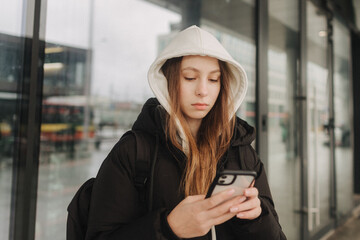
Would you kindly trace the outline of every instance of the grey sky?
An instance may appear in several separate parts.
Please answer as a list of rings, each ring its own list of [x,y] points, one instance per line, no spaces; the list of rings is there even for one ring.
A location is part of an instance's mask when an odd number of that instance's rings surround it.
[[[157,36],[161,34],[166,34],[170,31],[169,26],[170,22],[175,22],[180,21],[180,17],[168,11],[154,5],[141,1],[128,0],[124,1],[118,1],[114,0],[105,5],[103,1],[98,1],[95,7],[94,40],[95,51],[94,56],[94,70],[93,93],[98,94],[108,93],[111,86],[115,98],[122,99],[130,99],[142,102],[151,92],[148,86],[146,74],[150,65],[155,58],[157,53]]]

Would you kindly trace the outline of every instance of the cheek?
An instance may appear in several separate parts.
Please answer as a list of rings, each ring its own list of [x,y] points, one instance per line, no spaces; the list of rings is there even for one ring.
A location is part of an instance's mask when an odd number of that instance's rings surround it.
[[[216,86],[215,86],[213,90],[213,96],[217,98],[219,96],[220,90],[220,84]]]
[[[180,102],[181,100],[182,99],[184,94],[183,86],[181,83],[179,86],[179,93],[178,91],[179,98]]]
[[[185,87],[181,84],[180,83],[179,90],[179,101],[180,105],[183,105],[184,102],[187,98],[187,93],[186,88],[183,88]]]
[[[191,92],[191,85],[189,83],[181,81],[179,85],[179,94],[180,98],[183,97],[181,98],[186,98],[186,96],[188,96]]]
[[[220,90],[220,86],[219,88],[214,89],[212,97],[212,101],[214,105],[215,103],[219,97]]]

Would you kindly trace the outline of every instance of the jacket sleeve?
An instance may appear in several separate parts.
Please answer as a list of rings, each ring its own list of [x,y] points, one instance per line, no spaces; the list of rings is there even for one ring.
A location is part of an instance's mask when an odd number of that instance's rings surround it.
[[[134,171],[135,167],[134,163],[136,155],[136,141],[134,135],[128,135],[122,139],[116,144],[102,164],[96,178],[93,188],[90,206],[88,222],[88,227],[85,240],[120,239],[172,239],[172,233],[166,221],[167,209],[156,209],[150,212],[146,211],[146,203],[140,200],[139,194],[134,185]]]
[[[259,192],[259,198],[261,202],[262,213],[259,217],[253,220],[245,220],[239,219],[235,217],[226,223],[232,230],[236,236],[236,239],[278,240],[285,240],[286,238],[279,223],[277,212],[275,210],[274,204],[272,198],[264,167],[253,148],[250,146],[244,147],[242,157],[246,156],[243,162],[245,162],[244,166],[246,170],[255,170],[257,173],[257,177],[255,181],[255,186]]]

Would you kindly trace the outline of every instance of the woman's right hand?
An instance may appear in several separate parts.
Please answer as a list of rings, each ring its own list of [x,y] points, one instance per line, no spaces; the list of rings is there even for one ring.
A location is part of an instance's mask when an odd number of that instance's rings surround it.
[[[232,197],[234,190],[230,189],[219,193],[209,198],[205,199],[204,195],[189,196],[179,203],[170,213],[167,218],[169,225],[174,233],[181,238],[191,238],[205,235],[209,232],[212,226],[220,224],[230,219],[236,215],[236,213],[230,212],[231,207],[235,206],[245,201],[246,197],[242,196]]]

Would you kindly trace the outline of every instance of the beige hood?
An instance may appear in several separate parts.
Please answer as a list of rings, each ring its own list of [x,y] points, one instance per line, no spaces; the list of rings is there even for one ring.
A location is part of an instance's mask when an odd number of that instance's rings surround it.
[[[162,65],[166,62],[166,60],[171,58],[189,55],[197,55],[214,57],[227,63],[235,78],[231,80],[231,91],[232,95],[229,101],[233,102],[235,108],[229,116],[233,116],[241,104],[246,94],[248,84],[247,77],[245,72],[239,63],[235,61],[214,36],[200,28],[196,26],[192,26],[180,32],[175,36],[167,47],[163,50],[150,67],[148,74],[148,78],[149,84],[156,97],[169,114],[171,111],[169,101],[169,96],[167,86],[167,81],[161,70]],[[183,135],[180,128],[180,136]]]

